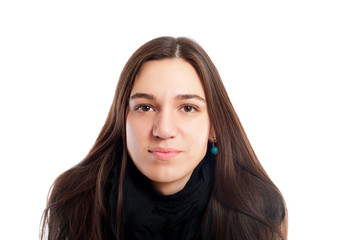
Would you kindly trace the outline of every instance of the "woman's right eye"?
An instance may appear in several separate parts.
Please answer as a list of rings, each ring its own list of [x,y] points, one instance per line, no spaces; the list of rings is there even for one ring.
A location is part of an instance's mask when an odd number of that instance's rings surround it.
[[[150,105],[143,104],[138,106],[134,109],[142,112],[145,112],[154,111],[153,107]]]

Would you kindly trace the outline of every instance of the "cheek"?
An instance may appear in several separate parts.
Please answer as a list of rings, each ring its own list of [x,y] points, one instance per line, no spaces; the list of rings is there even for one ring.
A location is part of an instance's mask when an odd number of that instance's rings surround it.
[[[184,130],[187,134],[188,138],[191,143],[190,146],[193,147],[198,148],[202,146],[207,145],[209,136],[210,126],[209,118],[206,116],[200,118],[195,121],[189,121],[185,124],[184,125]]]
[[[141,151],[139,151],[141,146],[146,146],[149,136],[149,127],[147,123],[148,122],[143,119],[135,118],[130,115],[128,115],[126,119],[126,139],[128,151],[130,155],[134,157],[134,156]]]

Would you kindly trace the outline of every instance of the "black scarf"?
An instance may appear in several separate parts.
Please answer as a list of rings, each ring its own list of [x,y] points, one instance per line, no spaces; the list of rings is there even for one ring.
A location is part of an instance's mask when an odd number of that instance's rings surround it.
[[[194,170],[191,177],[183,190],[175,194],[166,196],[156,193],[152,188],[149,180],[136,168],[131,159],[128,159],[126,171],[123,184],[123,202],[120,232],[120,239],[143,240],[160,240],[164,239],[171,240],[186,240],[194,239],[197,234],[207,206],[213,186],[215,157],[210,153],[210,146],[209,146],[205,157]],[[116,236],[116,210],[120,169],[119,161],[113,169],[113,176],[111,180],[110,202],[111,212],[111,225],[114,236]]]

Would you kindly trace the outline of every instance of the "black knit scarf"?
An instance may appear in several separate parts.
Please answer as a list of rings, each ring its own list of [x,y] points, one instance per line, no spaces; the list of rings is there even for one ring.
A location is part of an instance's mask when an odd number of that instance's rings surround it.
[[[123,204],[120,231],[120,239],[133,240],[159,240],[163,239],[172,240],[183,240],[194,239],[197,234],[207,206],[213,186],[214,172],[214,156],[209,152],[209,147],[205,157],[194,170],[191,177],[183,190],[175,194],[166,196],[156,193],[150,185],[149,180],[136,168],[131,159],[128,159],[126,171],[123,184]],[[111,210],[111,226],[115,238],[116,235],[116,210],[120,168],[119,162],[113,169],[113,176],[111,180],[110,202]]]

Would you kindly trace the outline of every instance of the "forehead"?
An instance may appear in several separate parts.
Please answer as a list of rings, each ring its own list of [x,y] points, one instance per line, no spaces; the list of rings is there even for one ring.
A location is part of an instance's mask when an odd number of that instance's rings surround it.
[[[191,64],[182,59],[178,58],[173,59],[153,60],[144,63],[137,75],[132,89],[132,93],[137,92],[150,92],[153,94],[164,94],[165,92],[169,93],[188,94],[198,94],[204,97],[204,92],[201,81],[197,73]]]

